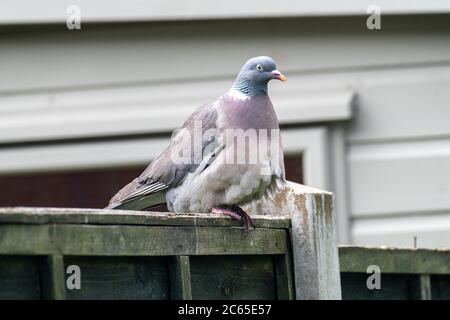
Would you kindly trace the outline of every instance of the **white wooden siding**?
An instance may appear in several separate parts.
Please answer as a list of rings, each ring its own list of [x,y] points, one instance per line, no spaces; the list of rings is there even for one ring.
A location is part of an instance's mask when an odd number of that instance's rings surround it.
[[[352,146],[350,150],[350,165],[353,217],[389,215],[400,215],[418,213],[425,215],[443,211],[450,214],[450,139],[437,139],[437,140],[406,142],[397,142],[369,145],[360,145]]]
[[[4,118],[0,123],[0,143],[49,140],[103,136],[169,132],[179,127],[190,114],[199,106],[226,92],[233,82],[233,77],[225,81],[209,81],[206,87],[203,81],[157,85],[137,86],[51,91],[39,93],[0,95],[0,115]],[[288,89],[282,89],[280,82],[270,85],[275,94],[273,99],[280,123],[284,124],[349,120],[351,116],[352,91],[346,90],[326,92],[319,94],[309,94],[299,99],[297,92],[301,84],[297,83],[296,77],[290,77]]]
[[[414,248],[414,239],[416,236],[418,248],[448,248],[450,241],[450,214],[439,214],[437,215],[420,215],[412,216],[356,220],[353,226],[352,231],[353,242],[373,246],[382,246],[384,245]]]
[[[297,74],[333,73],[356,69],[393,68],[448,63],[450,59],[450,28],[445,17],[432,17],[437,25],[447,26],[447,31],[440,29],[438,34],[424,17],[418,18],[399,17],[401,23],[412,26],[403,32],[386,16],[385,21],[386,32],[369,31],[365,26],[365,17],[355,17],[340,21],[333,18],[328,25],[326,19],[307,21],[290,19],[286,21],[267,22],[263,20],[249,21],[210,21],[190,23],[173,23],[142,25],[111,25],[89,26],[80,31],[69,31],[62,25],[49,26],[40,32],[34,27],[19,29],[12,28],[0,34],[0,69],[5,76],[0,77],[0,93],[40,91],[113,86],[120,86],[137,84],[152,85],[164,91],[164,84],[175,82],[204,81],[206,91],[213,96],[222,92],[225,88],[209,87],[209,81],[216,79],[231,81],[247,58],[257,55],[270,55],[276,59],[280,68],[288,77]],[[342,24],[340,31],[332,29],[337,24]],[[343,82],[342,87],[350,85]],[[412,32],[411,28],[415,28],[417,32]]]
[[[408,70],[398,70],[366,76],[359,90],[359,109],[349,131],[349,173],[354,243],[365,244],[411,245],[415,235],[419,238],[418,246],[450,247],[450,68],[447,64],[434,68],[412,68]]]
[[[237,0],[219,1],[177,0],[154,0],[150,1],[134,0],[79,0],[75,1],[69,0],[42,0],[38,2],[23,0],[3,0],[0,4],[0,24],[25,23],[64,23],[66,19],[66,8],[70,5],[75,4],[79,6],[83,15],[83,21],[88,22],[123,21],[149,21],[207,19],[274,17],[290,17],[334,15],[365,15],[368,7],[375,3],[371,0],[342,0],[338,2],[334,0],[302,1],[278,0],[275,6],[272,0],[249,0],[245,1]],[[376,5],[383,9],[383,14],[441,13],[449,12],[448,2],[444,0],[377,0]]]

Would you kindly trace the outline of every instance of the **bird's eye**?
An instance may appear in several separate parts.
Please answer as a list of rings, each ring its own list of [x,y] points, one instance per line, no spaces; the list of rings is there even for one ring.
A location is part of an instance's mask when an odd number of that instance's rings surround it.
[[[262,71],[263,69],[262,65],[258,64],[256,67],[256,68],[258,71]]]

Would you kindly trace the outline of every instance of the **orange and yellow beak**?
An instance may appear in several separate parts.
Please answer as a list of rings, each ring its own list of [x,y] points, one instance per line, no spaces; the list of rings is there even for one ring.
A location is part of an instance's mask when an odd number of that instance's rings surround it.
[[[279,71],[277,70],[275,70],[271,72],[273,74],[274,78],[279,80],[285,82],[287,81],[287,77],[284,75]]]

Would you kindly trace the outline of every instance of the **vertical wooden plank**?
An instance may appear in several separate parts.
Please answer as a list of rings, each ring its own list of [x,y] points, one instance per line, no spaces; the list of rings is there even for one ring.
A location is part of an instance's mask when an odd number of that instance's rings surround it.
[[[408,289],[408,290],[410,294],[410,299],[417,300],[431,300],[432,298],[431,285],[431,278],[429,274],[420,274],[418,275],[411,275],[410,285]]]
[[[404,300],[415,299],[415,292],[418,292],[415,287],[415,278],[419,279],[415,275],[391,273],[382,273],[381,278],[381,289],[369,289],[367,286],[367,280],[370,275],[365,272],[341,272],[342,294],[342,298],[345,300]]]
[[[431,280],[431,286],[432,300],[450,300],[450,274],[446,273],[448,274],[430,275]]]
[[[273,300],[277,299],[277,293],[275,273],[274,259],[272,255],[212,255],[208,256],[190,256],[192,288],[192,296],[194,300]]]
[[[32,256],[24,256],[14,255],[8,256],[0,255],[0,300],[36,300],[41,299],[40,263],[41,261],[40,257]]]
[[[42,291],[44,299],[48,299],[61,300],[65,299],[65,286],[66,288],[65,279],[64,264],[64,260],[62,255],[51,255],[44,258],[41,264]]]
[[[178,300],[192,300],[191,277],[189,256],[176,256],[171,259],[170,264],[170,282],[171,298]]]
[[[431,300],[431,284],[430,275],[426,274],[421,274],[419,277],[420,300]]]
[[[168,259],[163,257],[121,256],[64,256],[65,266],[74,265],[79,266],[81,273],[81,289],[66,289],[66,299],[83,300],[96,300],[100,299],[115,300],[165,300],[170,298]],[[66,274],[66,280],[70,275]]]
[[[294,282],[292,268],[292,259],[289,251],[286,255],[278,255],[274,256],[275,278],[277,290],[277,296],[278,300],[291,300],[295,299],[294,286]]]

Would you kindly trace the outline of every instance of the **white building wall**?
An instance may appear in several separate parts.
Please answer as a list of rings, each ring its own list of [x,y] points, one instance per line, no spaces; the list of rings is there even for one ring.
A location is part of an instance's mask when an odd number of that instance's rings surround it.
[[[419,67],[364,75],[364,81],[359,90],[359,109],[349,130],[349,183],[353,223],[352,233],[354,242],[374,245],[386,244],[412,246],[416,236],[418,246],[450,247],[450,65],[442,65],[430,67]]]

